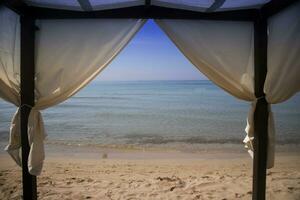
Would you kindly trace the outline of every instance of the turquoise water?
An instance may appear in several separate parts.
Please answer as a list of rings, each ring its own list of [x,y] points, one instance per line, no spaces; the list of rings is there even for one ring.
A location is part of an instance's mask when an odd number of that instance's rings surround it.
[[[119,81],[109,82],[104,81],[92,83],[67,101],[56,106],[43,111],[43,115],[48,136],[48,142],[68,144],[166,144],[175,142],[190,143],[241,143],[245,135],[244,130],[246,123],[246,118],[250,103],[239,100],[229,95],[209,81]],[[277,138],[277,142],[283,144],[300,143],[300,93],[281,105],[274,105],[273,110],[275,115]],[[15,107],[0,100],[0,137],[1,143],[7,143],[10,119],[15,111]]]

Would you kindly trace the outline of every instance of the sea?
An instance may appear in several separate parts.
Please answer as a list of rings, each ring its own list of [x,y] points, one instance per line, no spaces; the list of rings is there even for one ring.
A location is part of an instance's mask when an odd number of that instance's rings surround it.
[[[194,80],[192,81],[94,81],[71,98],[60,104],[42,111],[47,134],[46,144],[73,145],[96,145],[135,145],[139,146],[148,145],[189,144],[241,144],[245,134],[246,119],[251,103],[233,97],[208,80]],[[281,144],[300,144],[300,93],[283,103],[272,106],[275,118],[276,130],[276,143]],[[16,107],[0,99],[0,146],[3,147],[7,144],[10,121],[16,109]]]

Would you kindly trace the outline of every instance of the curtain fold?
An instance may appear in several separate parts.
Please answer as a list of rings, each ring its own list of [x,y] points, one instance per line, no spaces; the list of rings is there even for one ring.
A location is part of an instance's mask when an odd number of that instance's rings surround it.
[[[240,99],[252,102],[248,115],[246,129],[245,127],[246,136],[243,141],[251,157],[253,157],[254,121],[254,115],[257,99],[254,93],[254,58],[253,23],[249,22],[210,21],[204,20],[156,20],[157,23],[189,60],[204,74],[217,85],[230,94]],[[269,113],[268,127],[269,125],[268,134],[269,138],[268,143],[268,157],[267,164],[268,168],[273,167],[274,163],[275,132],[273,115],[271,111],[271,107],[269,107],[270,115]]]
[[[86,19],[82,20],[41,20],[36,22],[39,29],[36,33],[35,51],[35,105],[31,110],[28,121],[28,137],[30,148],[28,160],[28,166],[29,172],[33,175],[39,175],[41,172],[45,156],[43,143],[46,136],[43,120],[40,111],[60,103],[71,97],[92,80],[110,63],[144,24],[146,20],[136,19]],[[15,63],[12,47],[14,42],[20,39],[13,38],[10,33],[1,29],[0,34],[5,34],[12,37],[9,42],[1,35],[1,49],[0,60],[2,65],[0,65],[1,74],[0,81],[0,97],[18,106],[28,106],[26,105],[19,105],[19,76],[20,66],[19,61]],[[18,165],[21,165],[20,150],[21,152],[20,125],[20,115],[19,108],[12,119],[9,143],[6,148],[7,152],[11,155]],[[19,22],[17,17],[10,19],[13,13],[6,14],[1,10],[1,23],[6,22],[12,26],[10,31],[16,35],[19,30],[11,25],[13,24],[19,28]],[[20,51],[19,46],[13,50]],[[4,40],[6,46],[4,46],[2,40]],[[2,54],[2,45],[4,50]]]
[[[245,146],[248,150],[249,154],[253,157],[254,122],[254,114],[256,107],[257,100],[262,97],[255,97],[254,90],[254,69],[253,46],[253,24],[245,22],[211,21],[201,20],[156,20],[156,22],[188,59],[204,74],[217,85],[232,95],[240,99],[252,102],[248,115],[247,121],[247,125],[245,130],[247,134],[244,140]],[[268,56],[268,70],[264,87],[267,102],[271,104],[283,102],[288,99],[300,90],[300,37],[300,1],[287,9],[274,16],[269,19]],[[267,167],[270,168],[274,166],[275,145],[275,129],[273,112],[271,110],[271,105],[269,105],[268,132],[268,146]]]
[[[253,118],[256,104],[254,92],[254,83],[253,32],[253,24],[249,22],[212,21],[202,20],[155,20],[158,24],[187,58],[206,76],[217,85],[230,94],[240,99],[248,101],[253,101],[251,108],[248,115],[247,126],[245,130],[247,134],[246,138],[244,140],[245,146],[248,150],[251,156],[253,156],[253,147],[252,142],[254,137]]]
[[[20,29],[19,16],[15,13],[9,9],[3,6],[0,6],[0,71],[0,98],[17,106],[20,106]],[[21,148],[21,140],[20,135],[14,133],[19,132],[20,128],[20,116],[18,108],[15,114],[14,114],[10,128],[9,139],[9,143],[5,149],[16,163],[21,166],[21,161],[19,149]]]
[[[7,101],[12,103],[17,106],[19,105],[20,101],[20,40],[20,31],[19,16],[15,13],[9,9],[3,6],[0,6],[0,67],[0,97]]]
[[[273,104],[284,102],[300,91],[300,36],[300,2],[294,4],[272,17],[268,21],[268,55],[267,68],[268,70],[264,86],[264,92],[266,95],[266,99],[268,103]],[[271,109],[271,105],[269,105],[269,124],[268,128],[269,132],[268,136],[268,167],[272,167],[274,165],[275,157],[275,128],[274,115]]]
[[[268,45],[268,71],[264,87],[264,91],[268,102],[273,104],[283,102],[291,97],[300,90],[300,2],[297,2],[281,12],[271,17],[268,21],[269,30]]]
[[[253,26],[251,22],[210,21],[206,20],[156,20],[156,22],[175,44],[184,55],[204,74],[217,85],[229,93],[238,98],[249,101],[255,99],[253,79],[254,75],[253,64]]]

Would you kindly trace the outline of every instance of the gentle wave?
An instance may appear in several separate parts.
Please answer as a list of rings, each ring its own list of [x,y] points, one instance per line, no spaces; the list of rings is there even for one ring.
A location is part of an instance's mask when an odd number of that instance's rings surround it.
[[[74,99],[87,99],[91,100],[96,99],[101,99],[116,100],[126,100],[131,98],[119,97],[113,97],[109,96],[111,97],[99,96],[75,96],[71,98]]]
[[[158,135],[156,136],[134,136],[122,137],[122,140],[118,140],[118,143],[113,139],[120,139],[120,137],[111,137],[109,141],[114,141],[116,142],[110,142],[97,139],[97,140],[91,138],[83,140],[69,140],[65,139],[61,140],[57,140],[47,139],[47,144],[58,144],[70,146],[74,145],[77,146],[94,146],[117,145],[156,145],[179,144],[217,144],[237,144],[242,145],[242,140],[233,138],[223,139],[211,139],[200,137],[195,136],[183,138],[171,138],[163,137]],[[296,139],[289,139],[277,141],[275,142],[279,145],[286,145],[293,144],[300,145],[300,138]]]

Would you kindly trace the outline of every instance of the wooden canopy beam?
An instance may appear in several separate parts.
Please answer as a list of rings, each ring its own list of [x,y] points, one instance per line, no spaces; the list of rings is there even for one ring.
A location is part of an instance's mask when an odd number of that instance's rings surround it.
[[[82,9],[82,10],[87,11],[92,11],[93,9],[93,8],[90,2],[88,1],[90,0],[77,0],[80,5]]]
[[[23,194],[23,200],[37,200],[37,189],[36,176],[29,175],[28,166],[28,159],[30,148],[28,138],[28,120],[31,109],[34,105],[34,79],[35,75],[34,56],[35,30],[35,21],[32,17],[22,16],[20,21],[21,27],[21,31],[20,46],[21,50],[20,59],[21,57],[20,67],[21,77],[20,75],[21,83],[20,85],[21,89],[21,104],[20,111],[21,133],[22,155],[22,172]]]
[[[27,9],[28,7],[26,3],[25,3],[21,0],[3,0],[2,4],[4,4],[4,5],[12,10],[21,16],[23,16],[27,13]]]
[[[254,152],[253,167],[253,171],[252,200],[265,200],[266,190],[266,178],[267,160],[268,138],[268,104],[265,98],[264,89],[263,91],[266,76],[267,72],[267,46],[268,40],[267,23],[267,19],[262,13],[258,13],[260,14],[254,23],[254,71],[255,91],[255,95],[257,99],[256,108],[254,114]]]
[[[220,6],[224,0],[218,0],[207,10],[211,13],[206,13],[195,11],[155,6],[151,5],[151,0],[145,0],[145,6],[138,6],[96,11],[92,11],[92,7],[89,0],[77,0],[85,12],[67,10],[43,8],[41,7],[29,6],[22,0],[3,0],[2,3],[6,6],[20,15],[30,15],[37,18],[44,19],[50,19],[95,18],[143,18],[150,19],[148,18],[159,19],[193,19],[216,20],[250,21],[254,21],[255,16],[252,14],[258,9],[251,9],[239,10],[216,12],[211,12],[216,6]],[[294,3],[300,1],[300,0],[273,0],[261,7],[261,10],[267,18],[279,12]]]
[[[215,1],[210,7],[206,9],[206,12],[213,12],[220,8],[225,2],[225,0],[215,0]]]
[[[145,0],[145,6],[150,6],[151,4],[151,0]]]
[[[261,9],[264,14],[267,18],[271,16],[276,14],[289,6],[297,2],[299,2],[299,0],[273,0],[263,6]]]
[[[31,11],[37,19],[69,19],[92,18],[128,18],[151,19],[188,19],[193,20],[193,19],[216,20],[223,20],[246,21],[254,21],[257,11],[254,9],[231,11],[218,12],[206,13],[181,9],[169,8],[151,5],[146,6],[145,5],[141,6],[137,6],[105,10],[84,12],[79,11],[75,11],[55,9],[35,7],[31,7],[30,13]]]

